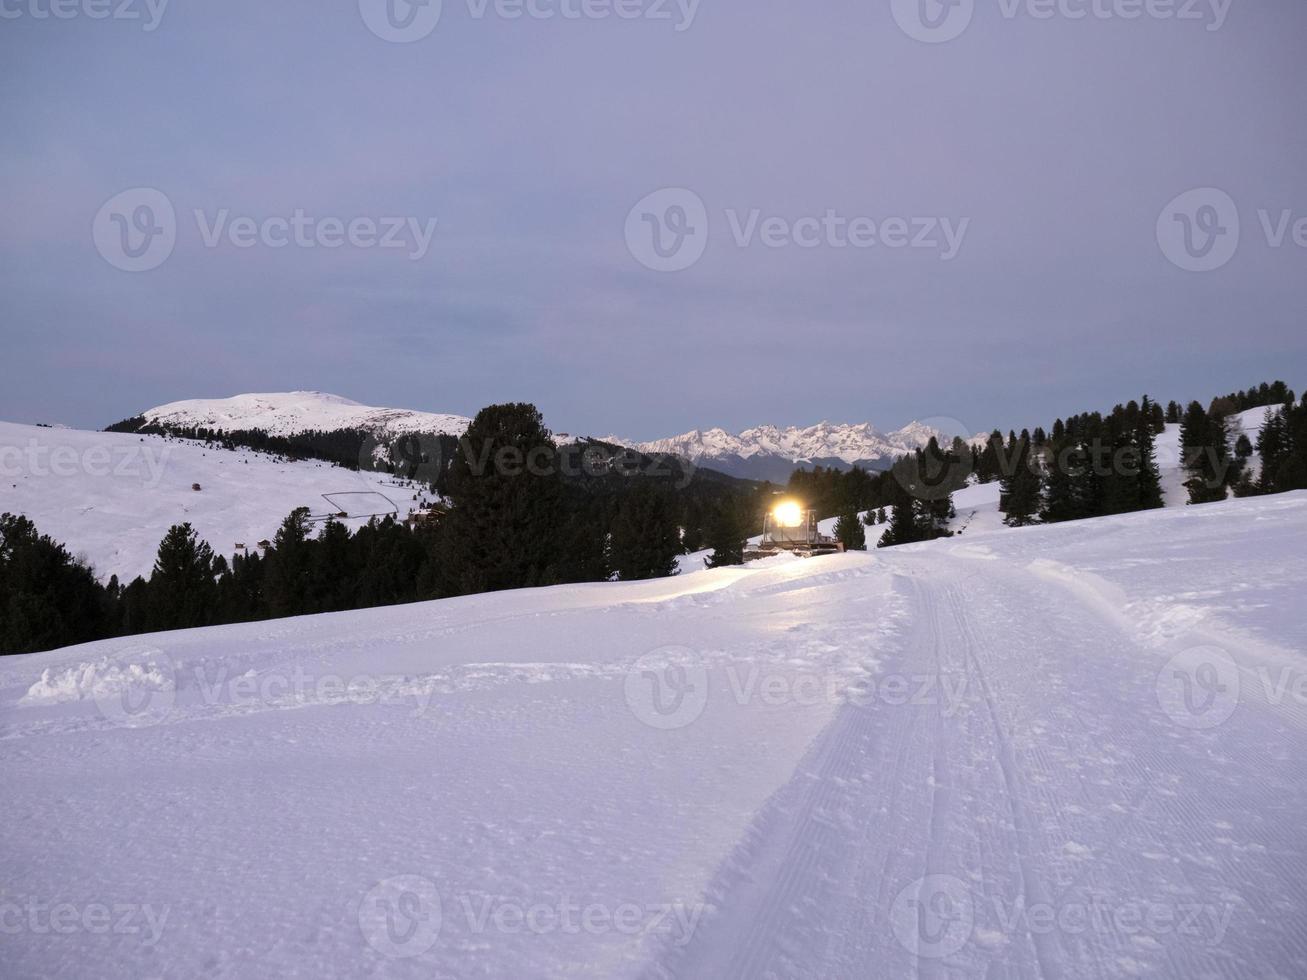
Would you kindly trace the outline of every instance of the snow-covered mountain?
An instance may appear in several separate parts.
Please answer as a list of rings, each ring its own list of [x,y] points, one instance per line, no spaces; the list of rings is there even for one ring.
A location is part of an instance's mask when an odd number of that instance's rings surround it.
[[[202,427],[222,431],[261,429],[273,435],[290,435],[312,430],[325,431],[360,429],[379,435],[395,435],[410,433],[461,435],[471,422],[464,416],[368,406],[330,393],[307,391],[282,393],[249,393],[222,399],[197,399],[174,402],[147,410],[141,414],[148,422],[179,427]]]
[[[1303,977],[1307,958],[1307,703],[1302,686],[1307,633],[1307,492],[983,534],[807,561],[781,558],[654,581],[566,586],[108,640],[45,653],[0,658],[0,760],[7,816],[0,824],[4,976],[143,976],[1064,977]]]
[[[718,427],[642,443],[612,435],[602,441],[634,448],[645,453],[675,455],[734,476],[783,482],[796,466],[822,465],[843,468],[858,464],[875,469],[946,434],[918,421],[885,433],[869,423],[842,424],[824,421],[808,427],[763,425],[732,434]],[[462,435],[471,421],[463,416],[367,406],[340,396],[321,392],[300,391],[284,393],[251,393],[223,399],[200,399],[180,401],[146,410],[141,416],[150,422],[177,427],[201,427],[224,431],[258,428],[275,435],[288,435],[313,430],[362,429],[384,437],[413,432]],[[557,432],[559,442],[574,442],[579,437]]]
[[[614,437],[605,440],[635,447],[645,453],[675,454],[731,475],[755,479],[785,480],[796,466],[820,465],[844,468],[857,464],[870,468],[882,468],[894,459],[926,445],[932,436],[944,441],[953,436],[916,420],[897,430],[882,432],[870,423],[842,424],[823,421],[808,427],[761,425],[733,434],[721,428],[697,429],[672,437],[645,442],[633,442]]]

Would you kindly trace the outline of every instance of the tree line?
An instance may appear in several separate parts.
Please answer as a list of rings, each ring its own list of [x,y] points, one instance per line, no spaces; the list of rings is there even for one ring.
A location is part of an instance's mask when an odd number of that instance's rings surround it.
[[[123,585],[115,575],[105,586],[61,544],[40,533],[28,518],[6,514],[0,521],[0,653],[28,652],[113,636],[386,605],[499,590],[613,579],[632,580],[676,574],[678,557],[691,548],[714,547],[718,564],[728,564],[741,552],[745,537],[759,526],[768,494],[751,483],[706,472],[682,473],[638,454],[623,462],[612,446],[558,447],[534,405],[512,404],[484,408],[449,453],[439,481],[444,506],[435,520],[412,523],[377,518],[353,531],[334,518],[317,525],[303,508],[287,516],[265,549],[223,557],[188,524],[172,526],[161,541],[152,571]],[[588,463],[565,455],[589,451]]]
[[[464,437],[437,444],[440,466],[430,469],[431,443],[390,453],[384,465],[401,476],[428,472],[444,506],[437,519],[411,524],[384,517],[352,531],[334,518],[317,525],[303,508],[289,514],[263,552],[220,556],[186,523],[169,528],[160,544],[152,572],[122,585],[115,575],[107,584],[23,516],[0,516],[0,653],[29,652],[114,636],[393,604],[516,588],[673,575],[684,553],[710,549],[709,567],[741,563],[745,539],[758,530],[779,489],[712,473],[660,468],[657,461],[600,443],[557,446],[534,405],[494,405],[479,412]],[[935,439],[882,472],[820,468],[794,471],[785,490],[825,516],[837,516],[836,535],[848,549],[866,548],[865,525],[886,524],[879,544],[891,546],[946,536],[955,513],[951,495],[970,482],[1000,482],[1000,507],[1009,526],[1061,521],[1161,507],[1163,498],[1154,442],[1169,419],[1178,422],[1186,487],[1192,503],[1307,488],[1307,395],[1300,403],[1281,381],[1182,408],[1173,401],[1164,410],[1147,396],[1102,413],[1084,413],[1018,434],[993,432],[981,446],[957,438],[943,446]],[[1236,413],[1263,405],[1270,409],[1255,444],[1232,424]]]
[[[1164,505],[1155,441],[1168,423],[1180,425],[1179,460],[1189,504],[1307,488],[1307,399],[1296,403],[1294,392],[1281,380],[1213,399],[1207,406],[1195,400],[1184,407],[1172,400],[1165,409],[1148,397],[1117,406],[1108,414],[1087,413],[1055,421],[1050,431],[1010,433],[1006,441],[995,431],[976,460],[979,480],[1000,479],[1000,507],[1009,526],[1020,526],[1037,522],[1050,523],[1158,508]],[[1237,414],[1256,408],[1268,409],[1255,445],[1238,424]],[[1251,466],[1255,454],[1259,465]]]

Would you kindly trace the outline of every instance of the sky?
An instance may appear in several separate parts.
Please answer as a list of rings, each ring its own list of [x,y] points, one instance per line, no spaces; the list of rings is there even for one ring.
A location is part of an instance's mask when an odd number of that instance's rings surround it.
[[[0,419],[97,428],[165,401],[257,391],[324,390],[371,404],[466,414],[498,401],[534,401],[554,430],[653,439],[695,428],[869,421],[889,430],[916,418],[955,418],[974,431],[1032,425],[1136,397],[1200,399],[1278,377],[1307,388],[1307,65],[1307,5],[1298,0],[581,0],[277,0],[0,0],[0,342]]]

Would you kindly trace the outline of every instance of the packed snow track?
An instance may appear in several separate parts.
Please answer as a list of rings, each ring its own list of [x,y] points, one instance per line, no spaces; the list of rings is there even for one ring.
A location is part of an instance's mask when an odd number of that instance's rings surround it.
[[[878,552],[706,571],[648,583],[573,586],[133,638],[0,660],[0,766],[7,808],[0,826],[0,932],[5,976],[794,977],[1304,977],[1307,962],[1307,493],[952,539]]]

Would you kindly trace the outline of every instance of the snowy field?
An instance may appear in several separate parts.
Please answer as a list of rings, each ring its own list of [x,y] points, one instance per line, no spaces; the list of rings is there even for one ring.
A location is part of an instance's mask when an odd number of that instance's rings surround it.
[[[149,576],[160,541],[171,525],[188,521],[218,554],[230,557],[237,542],[254,549],[259,540],[272,537],[282,520],[296,507],[307,506],[315,517],[344,512],[352,516],[342,522],[353,528],[365,523],[369,515],[396,512],[407,517],[419,492],[383,473],[353,471],[315,460],[293,462],[253,451],[212,449],[199,442],[137,435],[0,423],[0,512],[23,513],[47,534],[90,563],[103,582],[116,573],[124,584],[137,575]]]
[[[4,976],[793,977],[1307,977],[1307,493],[960,537],[880,552],[766,562],[645,583],[571,586],[140,637],[0,660],[0,768],[7,806],[0,827],[0,943]]]

